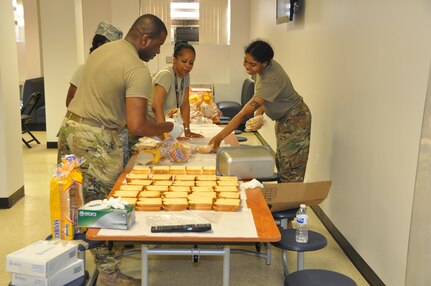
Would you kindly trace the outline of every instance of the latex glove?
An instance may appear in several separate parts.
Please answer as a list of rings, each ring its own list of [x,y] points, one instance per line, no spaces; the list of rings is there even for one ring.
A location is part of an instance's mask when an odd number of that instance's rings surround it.
[[[246,131],[255,131],[261,128],[264,124],[264,120],[263,115],[257,115],[247,121],[246,124]]]
[[[175,122],[173,122],[173,126],[174,124],[172,131],[169,132],[170,137],[175,139],[183,134],[184,129],[183,125]]]

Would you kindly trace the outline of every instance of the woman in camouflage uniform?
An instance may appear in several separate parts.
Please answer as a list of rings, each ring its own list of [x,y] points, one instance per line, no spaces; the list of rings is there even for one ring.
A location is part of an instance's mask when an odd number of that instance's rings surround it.
[[[311,114],[303,99],[295,90],[288,76],[280,64],[273,60],[274,53],[272,47],[266,42],[259,40],[255,40],[245,49],[244,66],[247,72],[255,82],[255,92],[253,97],[231,121],[227,126],[214,137],[210,141],[215,152],[223,139],[238,127],[245,117],[254,113],[255,116],[265,113],[271,119],[275,121],[275,131],[277,144],[276,157],[276,163],[280,182],[302,182],[304,179],[309,150],[311,129]]]

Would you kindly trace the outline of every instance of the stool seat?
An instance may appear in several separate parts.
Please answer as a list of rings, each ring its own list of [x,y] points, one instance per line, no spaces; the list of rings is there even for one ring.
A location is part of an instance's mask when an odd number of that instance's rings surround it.
[[[348,276],[332,271],[320,269],[306,269],[308,270],[297,271],[287,275],[285,279],[284,286],[338,286],[336,285],[345,286],[357,286],[356,282]]]
[[[304,270],[304,252],[318,250],[323,248],[327,246],[327,241],[326,237],[321,234],[314,231],[308,231],[308,243],[300,243],[296,242],[296,229],[281,229],[281,241],[270,243],[274,246],[282,249],[281,253],[282,257],[282,263],[285,276],[288,274],[287,263],[287,259],[286,250],[293,251],[297,251],[297,270]]]
[[[301,252],[318,250],[324,248],[327,244],[327,240],[322,234],[309,230],[308,233],[308,243],[300,243],[296,242],[296,229],[283,229],[279,232],[281,232],[281,240],[278,242],[271,243],[276,247],[287,250]]]

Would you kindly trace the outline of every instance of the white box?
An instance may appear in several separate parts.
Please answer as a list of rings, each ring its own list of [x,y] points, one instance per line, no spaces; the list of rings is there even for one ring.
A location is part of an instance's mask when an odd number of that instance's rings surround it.
[[[76,261],[48,277],[39,277],[31,275],[22,274],[16,273],[12,273],[12,285],[17,286],[50,286],[65,285],[70,282],[84,275],[84,264],[82,259],[75,260]]]
[[[74,262],[78,259],[77,254],[78,245],[71,242],[59,240],[41,240],[19,250],[7,255],[7,260],[6,271],[11,272],[36,276],[41,277],[47,277],[52,275],[56,272]]]

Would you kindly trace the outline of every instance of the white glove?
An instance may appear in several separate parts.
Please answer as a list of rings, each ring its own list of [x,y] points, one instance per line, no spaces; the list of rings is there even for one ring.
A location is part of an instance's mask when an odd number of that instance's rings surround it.
[[[173,127],[172,131],[169,132],[170,137],[175,139],[183,134],[184,129],[183,125],[175,122],[173,122]]]

